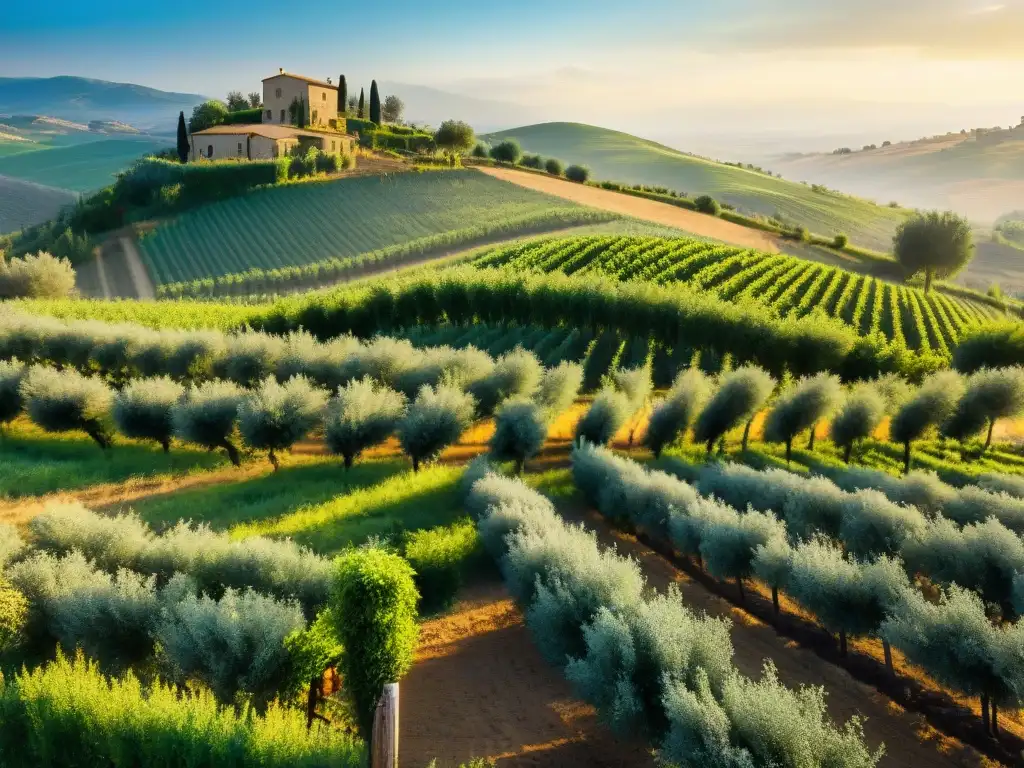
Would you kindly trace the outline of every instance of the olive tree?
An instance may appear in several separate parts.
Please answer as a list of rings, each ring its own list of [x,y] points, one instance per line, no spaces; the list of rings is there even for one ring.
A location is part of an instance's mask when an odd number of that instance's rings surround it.
[[[504,400],[515,397],[532,397],[540,385],[543,369],[536,357],[533,353],[518,347],[496,359],[493,367],[488,374],[469,383],[467,389],[477,402],[478,415],[485,416],[493,414],[495,410]]]
[[[644,445],[650,449],[656,458],[660,457],[662,450],[686,432],[709,396],[711,388],[709,380],[701,370],[692,368],[680,373],[665,398],[655,403],[649,420],[644,438]]]
[[[838,377],[826,374],[820,374],[814,377],[804,378],[782,393],[767,415],[764,430],[764,440],[771,442],[781,442],[785,444],[787,464],[791,463],[792,443],[797,434],[805,430],[810,429],[810,438],[808,450],[813,450],[815,429],[819,421],[827,417],[836,406],[841,397],[842,390]]]
[[[858,441],[869,438],[883,421],[887,408],[886,400],[873,383],[862,383],[852,389],[831,424],[830,435],[834,443],[844,451],[844,461],[849,465],[853,450]]]
[[[449,385],[442,384],[436,387],[424,386],[408,409],[406,414],[397,427],[399,442],[412,461],[414,471],[418,471],[422,462],[436,459],[447,446],[456,442],[473,421],[476,405],[473,396]]]
[[[715,442],[721,438],[731,429],[745,422],[745,427],[742,447],[746,450],[750,427],[754,416],[770,395],[775,385],[775,380],[764,370],[755,366],[745,366],[725,374],[720,381],[718,388],[698,417],[694,430],[694,438],[699,443],[706,443],[708,455],[712,450]]]
[[[521,474],[526,462],[538,453],[542,447],[547,434],[547,426],[540,407],[531,401],[523,398],[505,401],[499,408],[495,418],[495,431],[489,444],[490,452],[497,461],[515,461],[516,475]]]
[[[1002,418],[1015,418],[1024,413],[1024,368],[1015,366],[996,369],[983,369],[971,375],[966,382],[966,391],[958,403],[955,411],[943,428],[943,435],[962,441],[988,427],[983,452],[987,451],[991,444],[995,422]]]
[[[20,415],[24,408],[24,400],[21,393],[21,385],[27,371],[26,367],[20,362],[16,360],[10,361],[0,361],[0,431],[8,423],[12,421]]]
[[[911,455],[912,443],[921,438],[930,427],[943,423],[951,416],[964,389],[963,381],[960,375],[953,371],[940,371],[927,378],[918,390],[895,414],[890,425],[890,439],[904,445],[904,472],[909,474],[911,463]]]
[[[466,122],[449,120],[442,122],[434,137],[437,147],[454,154],[462,153],[470,150],[475,145],[475,135],[473,130]]]
[[[245,442],[253,449],[268,450],[268,459],[276,471],[279,467],[276,451],[289,449],[294,443],[302,439],[319,423],[328,399],[327,392],[311,384],[304,376],[296,376],[282,385],[274,377],[268,377],[253,391],[243,398],[238,408],[239,430]]]
[[[328,403],[325,421],[325,440],[331,451],[343,457],[345,469],[351,468],[353,462],[364,450],[386,440],[395,430],[397,425],[405,414],[406,402],[403,395],[366,377],[360,380],[350,382],[339,389],[337,395]]]
[[[184,386],[165,376],[131,381],[114,397],[113,418],[118,430],[128,438],[153,440],[161,445],[165,453],[169,452],[174,429],[172,417],[173,409],[184,393]]]
[[[643,365],[633,368],[616,370],[611,377],[611,381],[616,390],[623,393],[629,401],[631,412],[634,418],[645,407],[653,389],[653,383],[651,377],[651,367],[649,361]],[[635,421],[631,421],[628,438],[628,445],[632,446],[636,427]]]
[[[244,391],[234,383],[226,381],[209,381],[189,388],[173,409],[172,414],[175,435],[181,439],[211,449],[224,448],[234,466],[241,466],[240,452],[234,442],[234,435],[240,404],[245,395]]]
[[[893,239],[894,255],[908,277],[924,271],[925,277],[925,293],[930,292],[934,277],[942,279],[956,275],[973,258],[974,250],[970,221],[952,212],[941,213],[934,211],[912,216],[900,224]]]
[[[112,445],[112,437],[110,425],[110,412],[113,396],[107,384],[97,377],[86,377],[71,369],[61,371],[41,366],[34,366],[29,369],[21,383],[20,392],[31,420],[46,431],[61,432],[80,430],[88,434],[104,451]]]
[[[628,396],[612,388],[605,387],[593,400],[590,407],[577,424],[575,430],[575,441],[584,440],[594,445],[608,445],[633,413]]]
[[[75,292],[75,272],[69,260],[65,258],[59,258],[46,252],[40,252],[35,255],[27,255],[18,258],[0,259],[0,299],[11,298],[33,298],[56,299],[66,298]]]
[[[771,544],[778,547],[786,538],[785,524],[777,519],[773,514],[753,511],[741,514],[730,508],[722,507],[729,512],[712,517],[706,521],[701,532],[700,554],[709,572],[717,578],[724,579],[732,578],[736,580],[741,600],[744,599],[743,579],[753,576],[755,556],[759,548]]]
[[[534,401],[545,411],[548,419],[555,418],[567,410],[573,403],[582,386],[583,378],[583,368],[580,364],[563,361],[556,367],[545,369],[534,397]]]
[[[253,387],[275,373],[278,361],[285,352],[285,342],[280,337],[256,331],[247,331],[227,337],[227,346],[215,368],[225,378],[243,387]]]

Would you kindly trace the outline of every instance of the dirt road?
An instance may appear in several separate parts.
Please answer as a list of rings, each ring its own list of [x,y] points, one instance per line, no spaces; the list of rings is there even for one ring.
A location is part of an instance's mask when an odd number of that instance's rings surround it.
[[[776,239],[770,234],[668,204],[562,180],[553,177],[505,168],[478,167],[479,171],[500,179],[537,191],[564,198],[580,204],[684,230],[693,234],[718,240],[727,243],[774,253],[779,251]]]

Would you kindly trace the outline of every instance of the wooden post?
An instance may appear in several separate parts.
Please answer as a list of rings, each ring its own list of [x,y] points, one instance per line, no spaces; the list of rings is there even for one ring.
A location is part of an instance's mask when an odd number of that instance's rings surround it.
[[[372,731],[371,762],[371,768],[398,768],[399,734],[399,683],[392,683],[385,686],[381,697],[377,705]]]

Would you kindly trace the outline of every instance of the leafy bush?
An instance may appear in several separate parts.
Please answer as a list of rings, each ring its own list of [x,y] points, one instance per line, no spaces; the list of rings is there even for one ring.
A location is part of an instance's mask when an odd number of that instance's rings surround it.
[[[711,385],[707,378],[699,369],[690,368],[679,375],[665,398],[655,404],[647,426],[644,443],[654,454],[656,458],[660,457],[663,448],[685,434],[710,395]]]
[[[165,453],[169,451],[171,438],[174,431],[172,411],[184,394],[184,387],[168,377],[141,379],[130,382],[114,396],[113,415],[114,423],[122,434],[129,438],[154,440],[162,446]]]
[[[853,388],[831,424],[830,433],[833,442],[844,450],[844,460],[849,463],[856,443],[873,435],[885,417],[887,406],[885,399],[875,386],[869,383],[863,383]]]
[[[523,154],[518,163],[524,167],[538,170],[543,167],[544,161],[540,155],[532,154]]]
[[[405,414],[405,398],[399,393],[385,386],[378,386],[369,377],[350,382],[338,390],[338,395],[328,403],[325,421],[325,441],[332,452],[343,456],[346,470],[351,467],[355,458],[363,451],[383,441],[392,434]]]
[[[109,417],[112,400],[112,392],[106,384],[98,378],[84,376],[73,370],[59,370],[38,366],[29,369],[21,383],[20,390],[30,419],[46,431],[59,432],[78,430],[85,431],[104,451],[112,445]]]
[[[476,406],[473,396],[448,385],[441,385],[436,388],[424,386],[408,409],[405,416],[398,424],[397,431],[400,444],[413,463],[414,471],[418,471],[421,462],[436,459],[444,449],[458,440],[472,422]]]
[[[988,324],[975,328],[964,329],[953,355],[953,367],[964,374],[972,374],[984,368],[1024,365],[1024,330],[1018,322]]]
[[[434,137],[435,142],[438,148],[456,153],[468,151],[475,143],[475,135],[473,130],[466,122],[451,120],[442,122]]]
[[[0,430],[5,425],[19,416],[24,408],[24,402],[21,392],[21,385],[26,373],[25,365],[15,359],[11,361],[0,361]]]
[[[840,400],[842,391],[838,376],[820,374],[814,377],[802,379],[790,388],[783,392],[767,416],[764,429],[764,440],[771,442],[783,442],[786,447],[786,458],[787,464],[791,462],[792,442],[796,435],[808,428],[812,434],[809,448],[813,448],[814,432],[818,422],[830,415]]]
[[[843,490],[850,491],[865,489],[874,489],[880,491],[892,501],[916,507],[925,513],[933,516],[941,513],[946,506],[956,500],[959,494],[957,490],[941,481],[934,472],[914,471],[902,477],[896,477],[882,471],[864,468],[848,468],[844,470],[826,470],[827,475]]]
[[[557,366],[545,369],[541,377],[534,399],[538,406],[544,409],[548,419],[553,419],[565,412],[573,403],[582,386],[583,378],[583,368],[580,364],[563,361]]]
[[[531,401],[523,399],[506,400],[497,411],[495,419],[495,431],[489,443],[489,449],[493,458],[499,461],[515,461],[517,475],[521,473],[527,461],[534,457],[542,447],[548,431],[543,414],[539,407]]]
[[[557,159],[553,158],[549,158],[544,165],[546,172],[554,176],[562,176],[564,169],[562,163]]]
[[[305,377],[297,376],[282,385],[269,376],[252,392],[243,398],[238,407],[239,430],[247,445],[255,449],[268,451],[268,457],[275,470],[279,467],[275,451],[288,449],[296,442],[302,439],[319,423],[328,399],[326,392],[313,386]]]
[[[472,157],[480,159],[489,158],[489,150],[488,146],[482,143],[478,142],[474,147],[472,151]]]
[[[4,523],[0,523],[0,571],[21,554],[25,547],[25,544],[20,535],[17,528],[12,525]]]
[[[248,331],[227,337],[227,346],[222,358],[216,363],[216,369],[225,378],[243,387],[254,387],[275,373],[278,361],[284,353],[285,347],[284,342],[281,338],[263,333]]]
[[[481,543],[474,525],[468,521],[454,524],[450,526],[414,532],[409,537],[404,548],[404,555],[414,570],[416,587],[420,597],[420,613],[432,613],[448,607],[453,601],[468,571],[475,567],[481,555]]]
[[[60,653],[54,662],[0,681],[0,763],[13,768],[32,768],[43,764],[61,768],[109,768],[116,759],[118,765],[142,765],[167,768],[185,763],[196,768],[243,768],[257,764],[270,768],[358,768],[366,764],[366,751],[362,743],[337,728],[317,728],[307,731],[304,715],[291,709],[272,704],[263,716],[243,708],[220,707],[211,694],[201,690],[185,693],[158,680],[145,686],[130,672],[120,679],[108,679],[101,674],[96,664],[79,655],[72,661]]]
[[[1017,498],[1024,498],[1024,476],[993,473],[990,473],[979,476],[977,481],[979,486],[984,489],[994,493],[1005,493]]]
[[[301,375],[332,392],[345,382],[342,376],[342,368],[349,355],[357,351],[360,346],[359,341],[350,336],[343,336],[322,344],[306,331],[292,331],[284,337],[284,347],[276,364],[275,374],[278,380],[283,383],[296,376]]]
[[[588,167],[576,164],[572,164],[565,168],[564,173],[565,178],[572,182],[581,183],[586,183],[590,177],[590,170]]]
[[[544,370],[533,353],[518,347],[496,359],[492,370],[485,376],[469,383],[467,390],[475,398],[479,415],[484,416],[491,415],[500,404],[507,399],[517,397],[530,398],[537,391]]]
[[[944,435],[963,441],[981,431],[987,426],[987,435],[983,450],[987,450],[991,444],[995,422],[1000,419],[1018,417],[1024,410],[1024,368],[1017,366],[999,369],[983,369],[971,375],[966,383],[966,390],[949,420],[943,427]]]
[[[491,147],[490,152],[491,158],[497,161],[512,164],[516,164],[522,156],[522,151],[518,142],[513,139],[506,139]]]
[[[721,212],[721,206],[719,202],[709,195],[701,195],[694,200],[694,207],[696,211],[714,216],[718,216]]]
[[[240,467],[240,454],[233,441],[239,406],[245,394],[236,384],[225,381],[212,381],[191,386],[172,412],[172,420],[176,436],[185,441],[194,443],[209,449],[224,448],[234,465]]]
[[[882,555],[897,556],[908,539],[923,532],[927,523],[921,512],[914,507],[910,507],[890,501],[884,494],[874,490],[862,490],[853,494],[845,501],[839,535],[848,553],[855,557],[870,559]]]
[[[577,424],[575,430],[575,441],[582,440],[594,445],[608,445],[619,430],[623,427],[634,411],[629,399],[624,393],[606,387],[594,399],[590,407]]]
[[[306,628],[298,603],[279,601],[252,591],[241,593],[229,588],[219,600],[190,594],[166,607],[154,633],[165,657],[181,680],[198,679],[211,688],[219,700],[229,704],[241,692],[252,695],[261,706],[267,704],[288,681],[290,657],[283,641],[294,632]]]
[[[958,491],[953,498],[946,500],[940,511],[946,517],[962,525],[982,522],[990,518],[994,518],[1011,530],[1024,536],[1024,500],[1005,493],[988,491],[976,486],[966,486]]]
[[[911,399],[903,405],[893,418],[890,427],[890,437],[893,441],[904,445],[904,471],[909,472],[910,468],[912,443],[922,437],[929,427],[943,423],[951,416],[964,389],[963,381],[957,373],[952,371],[944,371],[932,375],[925,381]]]
[[[699,443],[706,443],[708,454],[712,451],[715,442],[724,436],[726,432],[746,421],[747,427],[744,434],[743,446],[745,450],[750,423],[758,409],[762,406],[774,387],[775,381],[767,372],[754,366],[746,366],[725,374],[720,381],[718,389],[698,417],[694,429],[694,439]]]
[[[832,246],[834,249],[841,250],[845,249],[849,244],[849,237],[844,233],[837,233],[833,239]]]
[[[759,547],[778,546],[778,542],[784,542],[786,537],[786,526],[772,514],[752,511],[742,514],[728,508],[719,506],[714,515],[710,515],[701,527],[699,551],[709,572],[719,579],[735,579],[742,593],[742,581],[753,576],[755,555]]]
[[[4,576],[0,575],[0,653],[4,652],[19,642],[27,620],[28,612],[28,603],[25,597],[19,590],[12,586]]]
[[[23,298],[34,298],[57,299],[65,298],[75,293],[75,272],[70,262],[64,258],[59,258],[45,252],[18,258],[4,259],[0,250],[0,299]]]
[[[336,624],[336,631],[345,650],[341,661],[346,692],[353,701],[362,733],[369,737],[377,703],[385,685],[399,680],[411,667],[418,635],[416,607],[419,596],[416,589],[413,568],[402,558],[379,549],[373,548],[349,552],[338,559],[331,601],[331,611]]]

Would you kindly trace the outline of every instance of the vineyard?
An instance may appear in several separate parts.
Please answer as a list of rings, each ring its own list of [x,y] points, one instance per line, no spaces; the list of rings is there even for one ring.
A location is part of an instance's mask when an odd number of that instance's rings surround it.
[[[771,254],[689,239],[599,236],[541,241],[517,245],[483,254],[472,262],[477,268],[499,267],[519,272],[559,272],[571,275],[603,274],[622,280],[635,280],[669,285],[681,282],[699,290],[712,291],[726,301],[758,300],[784,318],[803,318],[819,310],[865,335],[881,333],[891,342],[902,342],[910,349],[947,356],[967,329],[998,318],[1002,313],[983,303],[937,293],[926,295],[917,288],[893,284],[871,277],[781,254]]]
[[[202,207],[158,228],[139,243],[143,258],[155,284],[180,283],[226,276],[337,262],[453,231],[476,227],[498,227],[507,220],[526,230],[536,220],[562,213],[565,218],[556,223],[567,225],[594,221],[593,213],[578,206],[470,171],[451,171],[372,176],[282,186]]]

